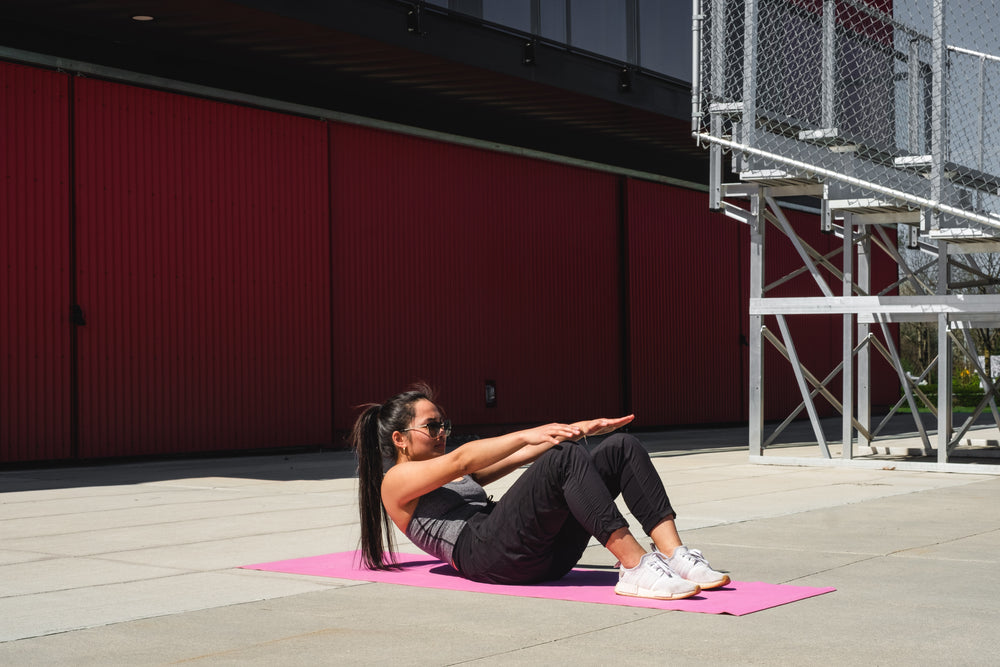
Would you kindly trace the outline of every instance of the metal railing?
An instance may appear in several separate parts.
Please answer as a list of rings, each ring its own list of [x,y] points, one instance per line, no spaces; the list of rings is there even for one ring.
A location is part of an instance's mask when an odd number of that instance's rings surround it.
[[[857,0],[694,0],[693,9],[692,131],[698,140],[737,157],[737,172],[783,169],[840,184],[846,196],[885,196],[933,212],[931,227],[971,227],[995,234],[1000,227],[1000,153],[990,149],[1000,143],[1000,57],[955,44],[993,43],[991,20],[985,10],[946,19],[945,0],[934,0],[929,12],[914,8],[906,15],[912,25]],[[895,7],[917,4],[900,0]]]

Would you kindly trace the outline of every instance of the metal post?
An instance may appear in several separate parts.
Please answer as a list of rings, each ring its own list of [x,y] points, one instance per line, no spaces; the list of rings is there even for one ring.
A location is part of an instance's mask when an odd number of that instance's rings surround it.
[[[931,200],[942,204],[944,190],[945,164],[948,155],[947,138],[947,109],[946,70],[948,57],[945,30],[945,0],[933,0],[932,68],[931,137]],[[933,209],[930,213],[930,227],[934,231],[940,227],[940,213]]]
[[[756,117],[756,90],[758,35],[758,4],[756,0],[745,0],[744,30],[743,93],[743,116],[741,125],[743,146],[755,147]],[[750,171],[750,156],[744,153],[740,159],[740,166],[739,171]]]
[[[952,405],[952,375],[951,342],[948,332],[949,323],[947,315],[941,313],[938,317],[938,432],[937,443],[939,463],[948,463],[948,449],[953,428]]]
[[[870,324],[862,323],[859,318],[857,326],[857,339],[861,344],[857,356],[857,421],[863,426],[867,433],[872,433],[871,396],[870,380],[871,376],[871,351],[869,345],[863,342],[868,340],[870,332]],[[857,272],[856,282],[862,294],[871,295],[871,235],[865,234],[858,245]],[[872,443],[870,438],[863,432],[859,430],[858,437],[859,447],[870,447]]]
[[[709,148],[710,163],[709,186],[709,209],[715,211],[722,210],[722,172],[723,156],[722,147],[714,143]],[[722,136],[724,117],[719,113],[710,113],[710,131],[713,136]]]
[[[985,120],[984,116],[986,112],[986,76],[985,72],[986,58],[985,54],[980,56],[979,69],[978,75],[979,99],[977,118],[977,142],[978,146],[977,157],[977,169],[981,171],[985,168],[984,158],[985,144],[985,129],[984,131]],[[982,206],[984,193],[977,189],[975,192],[977,208]]]
[[[749,431],[749,455],[754,456],[761,456],[763,452],[763,411],[764,389],[763,364],[764,358],[762,329],[764,318],[760,315],[749,315],[749,404],[748,409]],[[750,197],[751,210],[749,295],[751,299],[763,297],[765,254],[765,233],[766,223],[759,190]]]
[[[835,112],[836,41],[835,23],[836,5],[835,0],[824,0],[823,6],[822,23],[822,82],[821,99],[822,127],[828,129],[836,127]]]
[[[692,99],[691,126],[692,133],[697,133],[700,129],[702,119],[701,104],[702,100],[701,81],[701,61],[702,41],[701,37],[704,18],[701,8],[701,0],[692,0]]]
[[[943,313],[938,315],[938,435],[937,439],[938,463],[948,463],[948,446],[951,440],[953,415],[952,408],[952,350],[949,332],[949,316]],[[946,295],[949,289],[950,273],[947,242],[938,240],[938,295]]]
[[[711,0],[711,8],[709,17],[710,34],[708,42],[710,74],[707,95],[700,95],[698,103],[703,99],[708,99],[710,113],[713,102],[728,101],[725,89],[726,59],[725,48],[726,40],[725,19],[725,0]],[[709,206],[710,210],[718,210],[722,208],[721,193],[723,154],[722,146],[713,143],[709,146],[710,164],[710,197]],[[724,130],[723,122],[728,119],[720,113],[712,113],[710,117],[710,134],[715,137],[722,137]],[[700,42],[704,18],[701,14],[701,0],[693,0],[697,8],[695,22],[699,24],[697,37]],[[700,86],[701,80],[700,74],[698,80]],[[696,120],[692,119],[693,127]],[[699,124],[701,120],[699,111]]]
[[[985,130],[986,98],[986,75],[985,71],[986,61],[986,54],[979,56],[978,84],[979,92],[979,98],[977,114],[977,162],[976,167],[981,171],[985,169],[984,156],[986,139]]]
[[[710,65],[710,88],[709,92],[711,101],[727,100],[725,88],[726,60],[726,49],[725,0],[711,0],[709,49],[711,54]]]
[[[915,38],[910,40],[908,52],[908,112],[909,116],[908,131],[908,150],[914,154],[922,154],[921,138],[922,134],[921,111],[924,99],[922,88],[923,81],[919,59],[919,41]]]
[[[854,328],[853,315],[846,313],[842,317],[843,332],[842,351],[843,358],[842,373],[842,458],[849,459],[853,457],[853,426],[852,421],[854,413],[854,373],[853,338]],[[853,241],[854,217],[853,213],[845,213],[843,224],[843,275],[842,284],[844,297],[851,297],[853,293],[854,267],[854,246]]]

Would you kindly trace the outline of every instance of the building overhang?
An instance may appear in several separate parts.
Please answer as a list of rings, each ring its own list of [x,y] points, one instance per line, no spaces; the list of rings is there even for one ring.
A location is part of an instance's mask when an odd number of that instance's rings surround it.
[[[298,0],[108,0],[80,2],[61,0],[8,0],[0,6],[0,46],[168,79],[549,153],[625,169],[701,183],[708,182],[707,154],[690,138],[690,84],[616,62],[424,4],[416,21],[413,3],[393,0]]]

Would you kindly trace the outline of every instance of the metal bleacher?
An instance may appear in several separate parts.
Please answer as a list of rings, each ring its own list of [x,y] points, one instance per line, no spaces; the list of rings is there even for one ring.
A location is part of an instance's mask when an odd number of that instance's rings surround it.
[[[710,152],[710,207],[750,226],[750,457],[757,462],[885,466],[885,456],[895,455],[893,466],[1000,473],[985,446],[975,452],[984,462],[958,464],[954,459],[968,454],[970,429],[981,415],[991,414],[1000,430],[995,396],[1000,386],[982,366],[972,330],[1000,326],[1000,276],[985,268],[987,254],[1000,251],[1000,154],[992,149],[1000,143],[1000,22],[988,4],[948,0],[693,0],[692,134]],[[842,315],[842,362],[822,379],[802,365],[788,320],[822,314]],[[763,400],[765,342],[789,361],[802,398],[799,407],[766,439]],[[775,233],[788,237],[802,261],[795,274],[809,273],[815,295],[792,298],[769,297],[769,290],[786,279],[766,283],[765,239]],[[951,379],[956,357],[978,373],[985,396],[961,426],[953,424],[951,381],[940,382],[936,403],[928,400],[920,385],[930,374]],[[916,378],[905,369],[889,324],[907,322],[933,322],[937,335],[937,358]],[[793,461],[763,454],[778,433],[804,410],[812,422],[819,456]],[[900,381],[900,399],[887,415],[873,416],[870,390],[872,362],[888,364]],[[816,211],[815,225],[842,240],[837,251],[823,255],[808,244],[785,212],[791,206]],[[915,446],[901,453],[879,445],[880,428],[905,404],[912,414]],[[823,432],[815,400],[827,400],[842,416],[840,451],[836,457]],[[872,266],[885,260],[897,266],[898,281],[872,287]],[[935,428],[926,428],[918,412],[924,406],[935,417]],[[839,375],[839,391],[829,388]]]

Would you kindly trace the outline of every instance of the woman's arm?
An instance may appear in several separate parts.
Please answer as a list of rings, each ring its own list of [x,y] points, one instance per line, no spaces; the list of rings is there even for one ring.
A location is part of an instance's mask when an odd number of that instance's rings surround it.
[[[529,464],[557,443],[545,443],[534,445],[528,445],[492,465],[485,467],[473,473],[473,477],[479,484],[484,486],[505,476],[520,467]]]
[[[461,446],[446,454],[426,460],[405,462],[394,465],[387,471],[382,484],[381,494],[383,502],[393,519],[408,514],[406,505],[413,503],[421,496],[453,480],[482,470],[528,446],[543,446],[547,448],[566,440],[580,436],[581,430],[577,427],[564,424],[550,424],[497,437],[474,441]]]
[[[552,442],[525,446],[497,462],[474,472],[474,477],[479,484],[484,485],[501,478],[518,468],[532,462],[556,443]],[[600,435],[609,433],[628,424],[634,420],[634,414],[614,419],[603,418],[578,422],[571,425],[579,430],[579,435],[585,437],[589,435]]]

